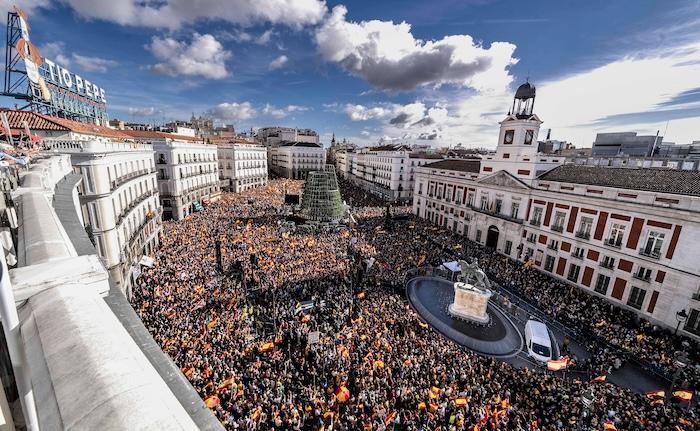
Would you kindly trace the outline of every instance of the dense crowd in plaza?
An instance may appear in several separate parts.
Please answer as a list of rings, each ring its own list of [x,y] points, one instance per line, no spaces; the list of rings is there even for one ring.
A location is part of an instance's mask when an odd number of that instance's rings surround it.
[[[644,324],[636,326],[630,316],[593,297],[572,290],[539,273],[468,242],[459,236],[411,217],[393,230],[384,224],[386,209],[357,191],[355,204],[370,204],[353,210],[357,223],[353,228],[303,229],[284,220],[291,208],[283,205],[283,190],[299,191],[302,182],[274,180],[269,185],[237,195],[230,194],[182,222],[165,222],[161,249],[155,254],[155,266],[140,276],[132,304],[159,345],[170,355],[227,429],[362,430],[543,430],[582,429],[657,430],[690,430],[699,425],[696,412],[669,401],[655,400],[611,384],[566,379],[534,369],[519,369],[498,360],[478,356],[441,337],[418,319],[399,290],[407,270],[424,265],[438,265],[451,257],[447,250],[478,258],[494,279],[540,306],[545,313],[570,326],[595,334],[610,344],[668,369],[669,357],[663,357],[681,342]],[[363,282],[357,286],[354,267],[369,258],[376,259]],[[604,372],[616,353],[590,364],[594,373]],[[581,395],[592,387],[596,398],[588,408],[580,402]],[[216,238],[220,240],[224,274],[217,269]],[[392,215],[406,215],[409,209],[392,207]],[[698,384],[688,372],[684,384]],[[599,341],[597,348],[614,350]]]

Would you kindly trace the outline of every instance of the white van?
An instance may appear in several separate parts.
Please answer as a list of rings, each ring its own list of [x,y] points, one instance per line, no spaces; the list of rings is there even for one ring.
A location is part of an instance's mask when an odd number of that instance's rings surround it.
[[[552,358],[552,347],[548,329],[544,323],[534,320],[528,320],[525,326],[525,339],[528,355],[538,361],[545,363]]]

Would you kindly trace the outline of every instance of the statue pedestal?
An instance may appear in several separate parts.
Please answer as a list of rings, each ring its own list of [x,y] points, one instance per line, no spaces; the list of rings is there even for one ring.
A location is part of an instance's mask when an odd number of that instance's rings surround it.
[[[490,319],[487,313],[487,306],[492,293],[489,289],[481,289],[467,283],[457,282],[454,285],[455,298],[453,303],[448,306],[448,313],[454,317],[460,318],[482,324],[488,323]]]

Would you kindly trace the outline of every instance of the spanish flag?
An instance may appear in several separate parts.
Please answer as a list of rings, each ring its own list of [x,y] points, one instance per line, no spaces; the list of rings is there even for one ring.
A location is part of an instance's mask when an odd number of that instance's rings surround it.
[[[609,421],[606,421],[604,424],[604,430],[610,430],[612,431],[617,430],[613,422]]]
[[[429,325],[427,323],[423,322],[419,322],[420,327],[424,328],[428,328]]]
[[[429,406],[431,412],[434,412],[438,410],[439,406],[436,404],[430,403]]]
[[[208,329],[211,329],[217,326],[218,324],[218,319],[212,319],[207,325]]]
[[[679,419],[679,423],[682,425],[691,425],[692,423],[683,417],[682,417],[680,418]]]
[[[455,405],[460,407],[468,405],[467,404],[467,399],[465,398],[458,398],[454,400],[455,404]]]
[[[426,260],[426,255],[422,255],[419,260],[417,265],[420,266],[424,264]]]
[[[332,420],[334,416],[334,413],[331,411],[326,411],[323,416],[324,418],[324,420]]]
[[[217,395],[211,395],[204,400],[206,406],[211,409],[215,408],[215,407],[220,405],[220,400]]]
[[[673,392],[673,396],[678,399],[685,401],[691,401],[693,397],[693,391],[685,390],[678,390]]]
[[[441,390],[437,387],[433,386],[430,389],[431,393],[434,395],[438,395],[440,391]]]
[[[501,401],[501,405],[503,409],[507,409],[509,406],[509,401],[508,399],[504,399]]]
[[[235,384],[233,377],[226,379],[218,386],[217,391],[219,393],[223,392],[225,390],[234,386]]]
[[[336,399],[340,402],[346,402],[351,396],[351,394],[348,388],[344,386],[340,386],[336,391],[335,393]]]
[[[654,390],[656,391],[651,391],[645,392],[645,395],[650,398],[664,398],[665,396],[665,391],[663,390]]]
[[[306,314],[302,316],[301,321],[302,323],[306,323],[310,321],[310,315]]]
[[[194,371],[193,367],[187,367],[180,369],[187,378],[191,378],[193,374]]]
[[[606,381],[607,377],[606,375],[603,375],[596,377],[590,382],[595,383],[603,383]]]
[[[380,360],[376,360],[375,362],[374,360],[373,367],[376,368],[384,368],[385,364],[384,361]]]
[[[261,410],[259,407],[258,410],[257,408],[253,414],[252,414],[251,418],[253,421],[257,421],[261,414]]]
[[[660,399],[653,400],[651,403],[651,405],[663,405],[664,403],[664,399],[662,398],[658,398]]]
[[[558,371],[566,369],[568,365],[569,359],[568,355],[564,357],[557,360],[551,360],[551,359],[547,361],[547,366],[548,370],[553,371]]]
[[[393,411],[386,415],[384,422],[386,427],[387,426],[394,421],[397,416],[397,412],[395,411]]]
[[[361,300],[365,298],[365,292],[363,291],[358,293],[357,292],[356,298],[357,296],[357,299]]]
[[[420,410],[424,410],[426,407],[426,403],[424,402],[420,402],[417,407],[419,411]]]
[[[267,343],[263,343],[260,347],[260,352],[265,353],[273,349],[274,347],[274,343],[270,342],[265,342]]]

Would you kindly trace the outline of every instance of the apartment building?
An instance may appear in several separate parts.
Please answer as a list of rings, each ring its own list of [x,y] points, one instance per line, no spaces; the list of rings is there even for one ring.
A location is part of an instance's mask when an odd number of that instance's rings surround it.
[[[268,147],[269,170],[282,177],[294,179],[305,179],[308,172],[313,171],[323,171],[326,161],[326,150],[317,143],[305,142],[287,142],[276,146]]]
[[[219,169],[220,186],[225,190],[237,193],[267,184],[268,179],[267,148],[248,141],[241,140],[237,142],[217,143],[217,149]]]

